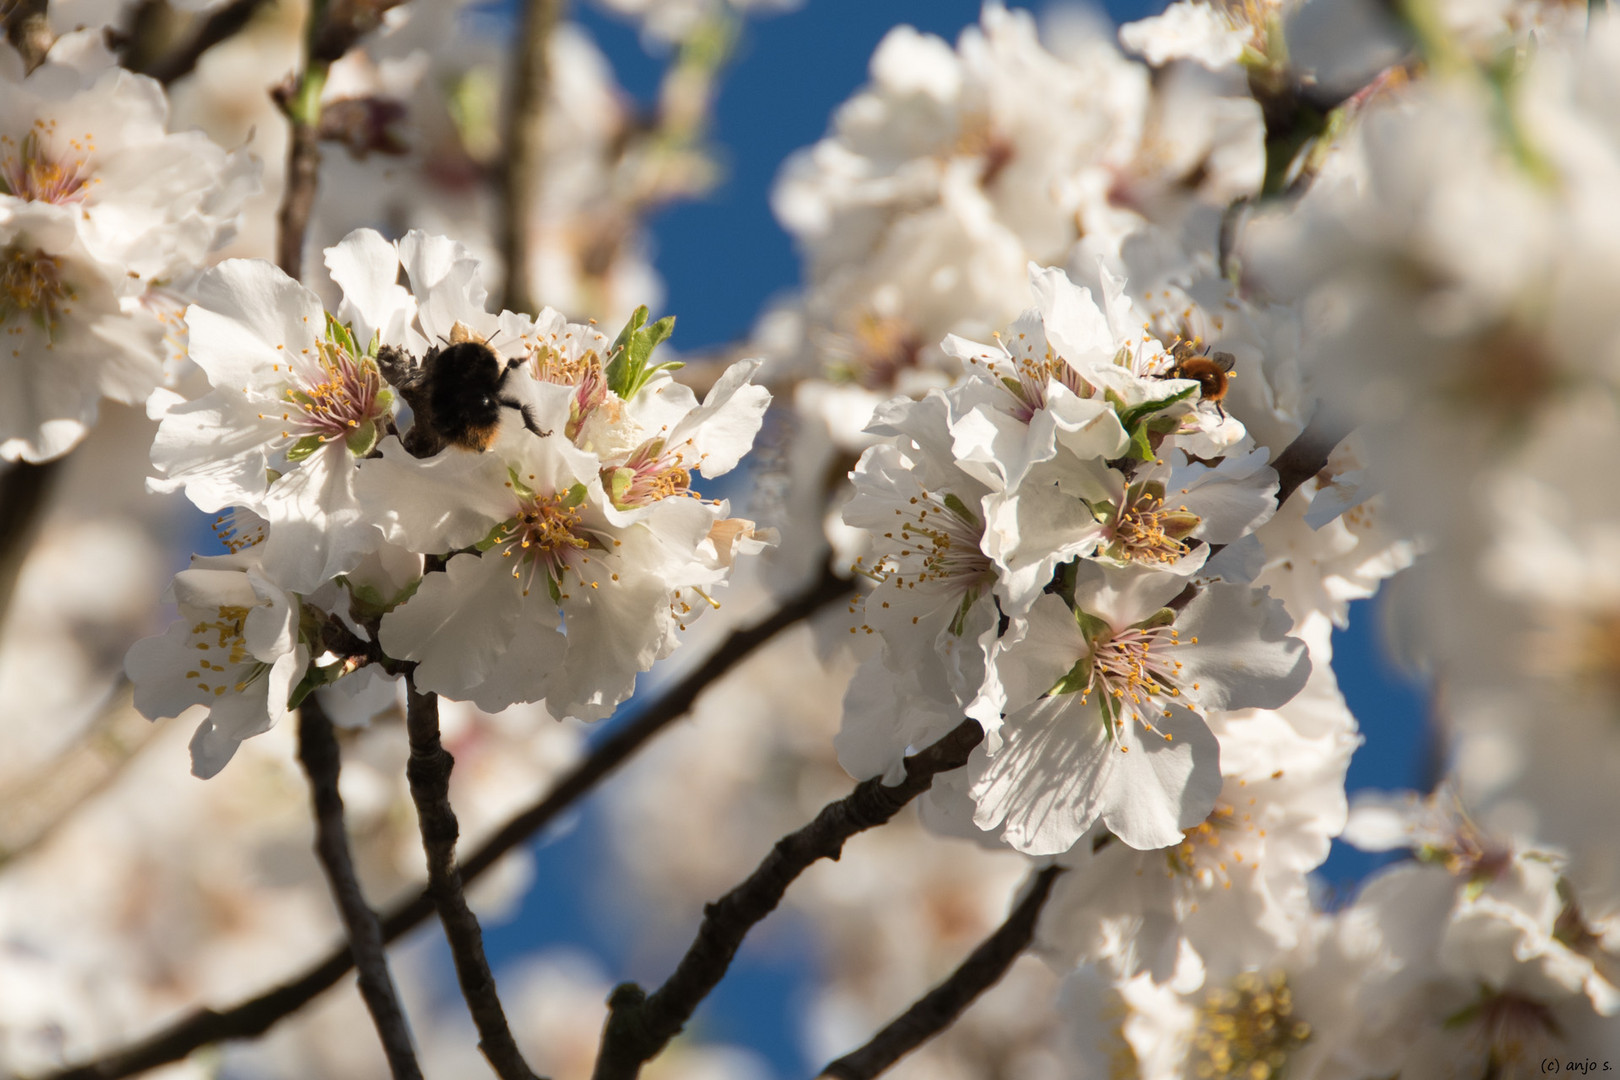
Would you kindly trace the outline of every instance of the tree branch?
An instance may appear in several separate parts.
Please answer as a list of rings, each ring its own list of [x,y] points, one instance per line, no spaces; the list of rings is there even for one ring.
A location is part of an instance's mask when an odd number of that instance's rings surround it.
[[[480,926],[465,897],[462,880],[455,863],[455,847],[460,827],[449,801],[449,783],[454,760],[441,742],[437,694],[418,692],[411,674],[407,674],[408,702],[406,719],[410,750],[406,771],[422,837],[428,873],[428,889],[446,934],[461,990],[480,1036],[479,1048],[501,1080],[535,1080],[535,1076],[519,1050],[498,996],[496,984],[485,954]]]
[[[1054,865],[1036,874],[1029,890],[998,929],[979,945],[946,980],[925,995],[858,1049],[830,1063],[820,1075],[838,1080],[870,1080],[950,1025],[978,997],[1001,979],[1018,955],[1027,948],[1056,877],[1065,869]]]
[[[701,692],[781,631],[850,595],[851,585],[825,570],[820,578],[757,626],[732,632],[711,657],[636,718],[606,738],[594,752],[571,771],[547,795],[509,821],[459,866],[464,881],[473,881],[505,855],[566,810],[657,733],[688,711]],[[200,1047],[227,1040],[257,1037],[337,983],[354,964],[347,946],[342,946],[290,981],[222,1011],[202,1008],[134,1043],[93,1060],[49,1074],[41,1080],[117,1080],[179,1060]],[[427,890],[390,909],[380,922],[384,941],[389,943],[419,925],[435,911]]]
[[[389,1064],[391,1075],[398,1080],[421,1080],[422,1073],[414,1054],[410,1030],[388,968],[381,931],[375,913],[366,903],[352,863],[338,783],[341,765],[339,748],[329,719],[311,694],[300,707],[299,730],[299,757],[310,779],[317,830],[316,849],[345,926],[356,967],[360,992],[371,1014]]]
[[[0,630],[3,626],[15,587],[49,505],[51,491],[62,471],[64,457],[37,464],[20,461],[9,464],[0,475]]]
[[[1332,452],[1349,432],[1349,428],[1338,415],[1330,415],[1327,406],[1323,404],[1318,410],[1304,430],[1271,462],[1279,477],[1279,488],[1276,494],[1276,504],[1280,508],[1301,485],[1324,469]]]
[[[517,48],[513,58],[512,89],[504,126],[505,154],[500,173],[501,220],[499,234],[505,277],[503,306],[511,311],[534,311],[529,264],[529,236],[537,207],[541,168],[543,115],[550,81],[547,47],[553,30],[562,17],[566,0],[525,0],[521,9]]]
[[[273,94],[289,122],[289,146],[283,199],[278,211],[277,264],[292,278],[301,279],[303,249],[309,221],[315,201],[319,175],[321,97],[331,64],[347,53],[364,34],[380,26],[383,14],[402,0],[312,0],[305,40],[304,71]]]
[[[184,42],[166,54],[135,65],[133,69],[155,79],[166,86],[193,72],[200,59],[207,51],[243,30],[267,0],[232,0],[199,22]]]
[[[309,70],[300,78],[297,89],[289,91],[284,106],[289,122],[289,143],[283,194],[277,217],[277,263],[292,279],[301,280],[303,249],[318,185],[320,159],[318,98],[326,73],[324,64],[317,74]],[[296,105],[295,101],[305,101],[305,106]]]
[[[698,1005],[720,981],[749,930],[773,911],[796,876],[820,859],[839,859],[844,843],[855,834],[887,822],[904,805],[930,787],[935,774],[964,766],[972,750],[983,740],[983,730],[969,718],[931,746],[905,760],[905,780],[890,788],[877,777],[860,783],[851,794],[826,806],[810,824],[781,839],[751,876],[718,901],[707,906],[697,937],[667,982],[650,996],[634,983],[621,984],[612,994],[593,1080],[635,1080],[643,1064],[657,1054],[683,1027]]]
[[[0,5],[0,25],[8,42],[15,48],[23,59],[25,71],[31,71],[40,65],[54,42],[47,15],[48,0],[10,0]]]

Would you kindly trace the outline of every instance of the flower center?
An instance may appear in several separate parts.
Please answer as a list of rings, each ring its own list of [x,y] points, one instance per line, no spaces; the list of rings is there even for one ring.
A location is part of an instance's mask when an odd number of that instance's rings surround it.
[[[1024,333],[1020,332],[1014,347],[1007,349],[1005,360],[984,357],[989,371],[1014,400],[1013,416],[1027,424],[1047,403],[1047,386],[1054,379],[1081,398],[1090,398],[1094,391],[1073,366],[1046,345],[1043,355],[1036,356]],[[977,363],[980,358],[973,358],[970,362]],[[994,335],[1001,342],[1001,334]]]
[[[542,343],[532,351],[530,363],[532,372],[539,381],[574,387],[575,391],[565,432],[572,441],[594,411],[607,401],[608,387],[600,353],[592,348],[561,348],[555,345]],[[573,336],[571,331],[563,335],[564,341]]]
[[[86,134],[82,140],[69,140],[70,154],[60,157],[49,153],[43,145],[52,140],[56,127],[56,120],[36,120],[33,127],[19,142],[9,136],[0,135],[0,185],[5,193],[24,200],[62,204],[82,202],[87,185],[93,182],[88,175],[88,156],[94,149],[92,135]]]
[[[913,328],[904,320],[863,310],[856,318],[852,330],[829,330],[817,334],[819,350],[828,357],[829,374],[835,379],[855,383],[868,390],[891,389],[903,371],[917,367],[920,361],[922,342]]]
[[[1250,972],[1239,975],[1229,987],[1212,987],[1201,1006],[1192,1049],[1192,1075],[1203,1080],[1240,1077],[1244,1080],[1268,1080],[1283,1069],[1291,1053],[1305,1044],[1311,1036],[1311,1025],[1293,1017],[1292,993],[1285,974],[1276,971],[1269,978]]]
[[[240,694],[269,667],[257,661],[247,649],[243,635],[250,608],[236,605],[221,605],[216,610],[212,619],[202,618],[191,626],[190,635],[194,646],[200,653],[196,667],[186,672],[186,678],[194,680],[197,688],[216,697],[222,696],[230,689]],[[233,682],[230,672],[242,675],[245,668],[247,673]]]
[[[643,506],[670,497],[696,495],[691,490],[691,470],[685,466],[683,455],[678,451],[663,453],[663,440],[653,438],[639,447],[623,465],[603,470],[603,482],[615,505],[621,509]]]
[[[1181,645],[1177,630],[1171,625],[1127,628],[1093,644],[1090,678],[1082,693],[1082,703],[1095,691],[1114,700],[1116,720],[1124,705],[1134,706],[1134,716],[1140,720],[1144,705],[1155,714],[1161,713],[1167,699],[1179,698],[1183,692],[1177,684],[1182,663],[1167,654],[1166,650]]]
[[[1172,509],[1165,509],[1163,487],[1158,482],[1132,485],[1106,534],[1109,539],[1106,554],[1122,561],[1163,564],[1175,562],[1187,553],[1185,539],[1202,520],[1183,506]]]
[[[345,438],[354,430],[379,418],[383,411],[379,398],[383,384],[379,370],[369,358],[357,358],[341,344],[330,340],[317,341],[313,356],[307,349],[289,369],[294,381],[285,392],[286,399],[292,407],[280,415],[288,425],[282,436],[299,439],[314,438],[323,443],[335,438]]]
[[[511,574],[522,583],[522,594],[528,596],[536,573],[543,570],[551,586],[555,599],[565,599],[567,594],[562,591],[565,571],[570,568],[578,552],[590,547],[590,540],[581,534],[583,492],[571,491],[547,496],[520,491],[518,513],[502,525],[495,536],[495,544],[502,549],[503,557],[517,559]],[[585,582],[580,576],[581,583],[595,589],[597,582]]]
[[[983,527],[975,514],[954,494],[939,495],[923,491],[908,500],[908,508],[896,508],[895,513],[902,520],[897,530],[883,533],[885,538],[904,546],[880,560],[874,576],[907,588],[928,584],[966,591],[973,589],[993,573],[991,561],[981,550]]]
[[[72,313],[66,302],[74,298],[74,290],[63,278],[60,260],[37,249],[26,249],[18,244],[0,250],[0,325],[6,325],[16,317],[24,316],[49,337],[61,316]],[[7,327],[7,333],[21,334],[25,329],[20,325]],[[12,355],[20,355],[15,348]]]
[[[1246,856],[1230,842],[1233,830],[1240,826],[1236,808],[1223,801],[1217,801],[1209,816],[1193,828],[1185,831],[1182,843],[1165,850],[1171,873],[1176,876],[1193,878],[1205,886],[1219,881],[1223,888],[1230,888],[1232,883],[1228,871],[1228,859],[1242,863]]]

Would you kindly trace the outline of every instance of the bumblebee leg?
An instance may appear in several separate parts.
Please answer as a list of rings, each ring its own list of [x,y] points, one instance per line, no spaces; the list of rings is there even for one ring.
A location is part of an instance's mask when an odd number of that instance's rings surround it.
[[[499,399],[502,405],[518,410],[523,418],[524,426],[531,432],[540,437],[548,437],[552,434],[552,430],[541,430],[533,413],[533,407],[510,397],[504,397]]]

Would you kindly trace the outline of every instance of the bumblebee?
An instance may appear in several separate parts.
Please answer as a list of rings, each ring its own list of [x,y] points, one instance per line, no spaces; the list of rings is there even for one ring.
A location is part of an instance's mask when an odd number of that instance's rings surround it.
[[[521,357],[503,360],[485,339],[478,337],[464,323],[455,323],[447,346],[431,348],[419,363],[392,345],[379,349],[377,360],[383,374],[412,408],[414,424],[403,440],[406,449],[416,457],[431,457],[448,445],[479,452],[487,450],[498,434],[504,407],[519,411],[526,428],[540,438],[552,433],[540,428],[531,408],[506,391],[506,382],[523,362]]]
[[[1195,342],[1184,339],[1177,341],[1170,351],[1174,364],[1167,377],[1197,381],[1202,400],[1213,402],[1224,416],[1224,408],[1219,404],[1228,392],[1230,379],[1234,378],[1235,357],[1231,353],[1222,351],[1200,353],[1195,351]]]

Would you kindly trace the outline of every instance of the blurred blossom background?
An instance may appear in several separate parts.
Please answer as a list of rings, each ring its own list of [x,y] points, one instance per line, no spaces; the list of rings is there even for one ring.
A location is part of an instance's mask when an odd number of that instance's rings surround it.
[[[162,632],[176,611],[163,592],[191,555],[229,550],[232,525],[145,486],[156,423],[142,406],[105,401],[84,443],[51,471],[42,514],[7,525],[28,533],[0,635],[0,1070],[33,1075],[167,1022],[200,1002],[229,1003],[297,972],[336,941],[339,927],[310,849],[308,798],[289,723],[246,742],[219,781],[188,775],[193,716],[151,723],[134,711],[122,664],[135,639]],[[785,161],[823,139],[840,107],[867,84],[878,43],[903,23],[952,45],[982,14],[972,0],[706,2],[579,0],[553,33],[538,202],[529,221],[528,295],[611,334],[640,303],[678,320],[669,348],[700,384],[724,359],[762,354],[782,372],[806,363],[793,338],[835,353],[839,333],[875,348],[885,328],[835,326],[814,280],[822,260]],[[589,1075],[610,988],[628,978],[656,985],[684,950],[704,906],[745,876],[774,841],[851,787],[833,749],[854,661],[827,645],[851,620],[839,604],[754,655],[634,761],[472,889],[509,1014],[536,1071],[559,1079]],[[810,1075],[923,993],[1001,921],[1030,864],[1021,854],[927,833],[911,807],[796,883],[781,911],[755,933],[675,1046],[646,1069],[655,1080],[760,1080]],[[435,5],[416,0],[334,67],[325,89],[331,123],[304,255],[307,282],[334,308],[338,293],[319,256],[355,228],[445,233],[482,259],[493,304],[503,293],[494,189],[502,63],[518,15],[511,4]],[[442,715],[464,845],[474,844],[651,701],[729,628],[759,613],[813,569],[817,553],[793,536],[721,594],[725,614],[695,624],[686,648],[650,671],[613,719],[593,727],[522,704],[495,715],[447,701]],[[240,228],[212,257],[273,258],[286,126],[269,96],[297,59],[303,5],[277,0],[170,86],[171,129],[197,129],[264,162],[263,188],[244,197]],[[1349,594],[1349,623],[1332,631],[1332,668],[1364,739],[1349,763],[1348,790],[1431,789],[1443,769],[1426,678],[1388,652],[1382,599]],[[415,889],[422,859],[403,773],[406,752],[393,687],[382,684],[331,701],[344,743],[343,791],[366,893],[378,907]],[[955,1026],[894,1069],[894,1077],[936,1079],[1073,1077],[1056,1046],[1060,976],[1028,955]],[[150,1074],[165,1077],[381,1077],[387,1073],[350,978],[259,1040],[220,1045]],[[409,935],[391,953],[428,1076],[481,1076],[482,1065],[437,924]],[[786,525],[814,455],[794,457],[791,388],[780,394],[755,461],[702,488],[763,525]],[[1393,852],[1359,852],[1337,840],[1311,885],[1324,910],[1338,910]],[[56,31],[140,18],[183,20],[192,5],[75,0],[49,6]],[[1069,37],[1158,14],[1162,4],[1118,1],[1102,8],[1030,7],[1045,30]],[[201,379],[172,340],[165,348],[166,392],[196,398]],[[1018,252],[1010,317],[1027,304]]]

